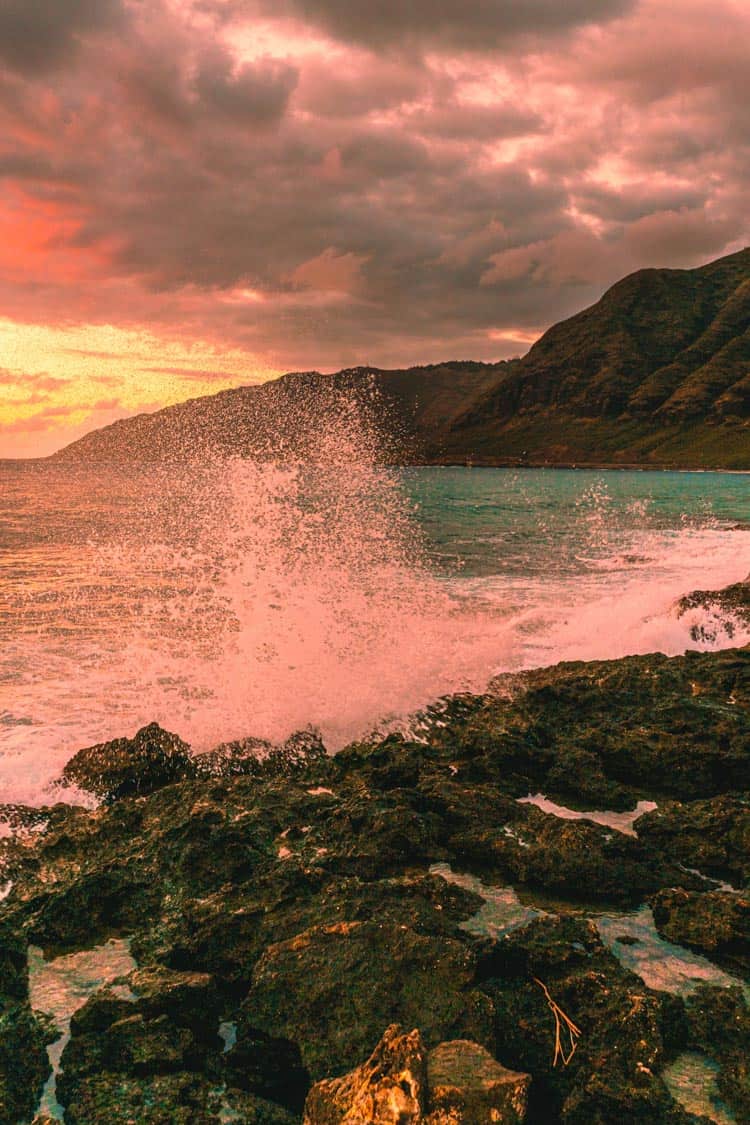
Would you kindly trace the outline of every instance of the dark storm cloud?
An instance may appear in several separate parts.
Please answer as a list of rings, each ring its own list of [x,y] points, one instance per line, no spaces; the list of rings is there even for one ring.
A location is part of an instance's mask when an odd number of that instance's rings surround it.
[[[484,50],[498,46],[519,35],[541,36],[592,22],[600,23],[623,13],[633,6],[631,0],[481,0],[380,0],[372,3],[358,3],[351,0],[275,0],[262,6],[269,12],[285,10],[313,23],[336,38],[369,47],[435,46]]]
[[[661,187],[646,183],[630,185],[626,192],[599,184],[588,184],[584,182],[573,195],[576,206],[587,214],[609,222],[630,223],[649,215],[667,212],[673,213],[698,208],[705,204],[708,195],[704,187],[689,185],[680,185]]]
[[[263,59],[237,66],[228,49],[212,44],[190,44],[186,56],[171,54],[158,39],[145,45],[137,54],[124,53],[119,67],[119,77],[127,104],[141,116],[143,125],[149,121],[179,130],[191,129],[202,122],[212,129],[228,122],[237,126],[265,126],[279,121],[283,116],[298,78],[297,70],[288,64],[270,59]]]
[[[748,234],[750,150],[739,63],[747,17],[722,0],[722,21],[696,0],[686,4],[678,21],[668,0],[643,0],[637,9],[623,3],[386,2],[368,5],[296,0],[264,9],[248,3],[131,4],[115,35],[89,42],[84,6],[70,5],[53,76],[27,70],[0,78],[0,292],[5,314],[61,324],[101,321],[242,349],[277,369],[429,361],[449,355],[491,358],[524,350],[536,331],[594,299],[619,276],[642,265],[691,265],[729,249]],[[148,375],[193,378],[192,368],[134,354]],[[681,38],[682,63],[670,57],[670,44],[684,24],[695,26],[696,46]],[[534,31],[534,42],[505,45],[510,37]],[[408,42],[424,51],[384,50]]]
[[[446,102],[412,113],[408,118],[409,126],[421,135],[460,141],[498,141],[506,138],[531,135],[544,131],[545,126],[542,115],[512,104],[482,105],[458,104],[454,102]]]
[[[44,72],[55,68],[70,60],[79,45],[80,39],[89,33],[111,28],[122,20],[123,16],[120,0],[3,0],[0,4],[0,62],[14,70],[27,73]]]
[[[227,118],[241,124],[274,122],[282,117],[298,78],[298,71],[291,66],[265,59],[255,65],[245,64],[234,71],[231,57],[227,51],[208,52],[201,60],[194,81],[195,94],[204,111],[211,115]]]
[[[310,58],[300,72],[297,102],[301,108],[317,117],[346,118],[359,118],[378,111],[385,111],[428,96],[444,96],[452,91],[454,84],[448,76],[438,74],[416,61],[406,68],[401,61],[386,59],[361,50],[337,61],[333,67],[329,59]]]

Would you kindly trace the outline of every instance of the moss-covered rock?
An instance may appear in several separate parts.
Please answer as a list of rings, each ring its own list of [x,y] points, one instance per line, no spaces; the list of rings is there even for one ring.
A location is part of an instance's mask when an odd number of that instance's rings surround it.
[[[152,723],[138,731],[133,739],[121,738],[81,750],[66,764],[61,777],[62,786],[74,786],[107,803],[123,797],[148,794],[164,786],[193,775],[195,771],[189,753],[189,747],[177,736]]]
[[[104,1071],[86,1078],[77,1089],[66,1109],[66,1122],[70,1125],[158,1125],[218,1125],[229,1120],[239,1125],[297,1125],[297,1120],[281,1107],[249,1094],[210,1085],[195,1074],[183,1073],[160,1075],[138,1079],[120,1073]]]
[[[9,1124],[30,1120],[38,1103],[42,1088],[51,1070],[46,1048],[50,1038],[50,1029],[37,1019],[25,1002],[8,1007],[0,1016],[0,1120]]]
[[[313,1080],[343,1073],[361,1061],[386,1025],[393,1023],[419,1027],[428,1045],[450,1038],[469,1038],[484,1044],[492,1041],[492,1006],[488,997],[473,987],[476,962],[470,947],[454,939],[438,939],[415,932],[407,924],[375,920],[347,921],[309,928],[291,939],[268,946],[256,967],[250,991],[244,1005],[250,1019],[265,1032],[298,1042],[302,1059]]]
[[[750,899],[730,892],[689,892],[679,888],[669,888],[658,892],[652,903],[655,923],[659,931],[672,942],[700,951],[721,962],[725,962],[748,971],[750,967]]]
[[[389,1023],[421,1029],[428,1050],[445,1040],[470,1039],[533,1080],[528,1119],[534,1124],[686,1120],[658,1075],[680,1050],[706,1049],[708,1016],[648,987],[610,955],[584,917],[594,900],[640,905],[648,896],[665,935],[747,970],[744,897],[713,889],[708,877],[742,885],[747,875],[747,791],[750,775],[750,650],[568,665],[510,677],[496,694],[452,697],[423,717],[419,743],[396,736],[355,744],[331,759],[312,743],[264,768],[213,776],[152,777],[128,795],[116,786],[133,776],[122,745],[114,744],[114,784],[95,810],[57,806],[3,849],[10,892],[0,903],[0,1012],[21,1030],[4,1037],[7,1096],[26,1098],[47,1071],[42,1029],[27,1012],[26,950],[29,939],[47,951],[89,948],[110,935],[126,938],[139,967],[127,980],[93,995],[73,1019],[58,1090],[71,1122],[213,1121],[233,1090],[240,1120],[280,1122],[299,1114],[311,1081],[337,1078],[363,1063]],[[584,810],[604,804],[623,811],[648,798],[659,808],[636,822],[637,838],[586,820],[565,820],[518,800],[532,791]],[[721,1024],[721,1078],[741,1108],[746,1072],[733,1026],[744,1027],[742,1014],[714,997],[705,1009]],[[568,1066],[556,1065],[553,1000],[581,1032]],[[482,930],[488,909],[511,893],[510,883],[525,899],[508,923]],[[555,913],[512,930],[528,907]],[[450,870],[482,878],[468,881],[481,895],[448,881]]]
[[[676,1017],[674,1001],[649,990],[637,977],[625,970],[603,946],[593,925],[580,919],[548,917],[534,921],[493,946],[482,965],[483,987],[493,1000],[495,1012],[495,1052],[507,1065],[532,1074],[529,1121],[608,1125],[616,1121],[680,1122],[686,1120],[657,1073],[676,1045],[672,1027]]]

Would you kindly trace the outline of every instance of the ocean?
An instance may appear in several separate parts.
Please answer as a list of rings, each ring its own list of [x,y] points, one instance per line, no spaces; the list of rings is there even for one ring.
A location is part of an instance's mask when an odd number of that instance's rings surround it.
[[[53,462],[0,462],[0,802],[45,803],[64,762],[85,744],[126,735],[154,719],[200,749],[247,734],[278,740],[305,726],[318,727],[331,750],[375,729],[388,730],[444,693],[483,690],[497,673],[570,660],[608,658],[655,650],[674,655],[690,648],[723,647],[750,639],[733,621],[712,622],[712,641],[695,642],[690,629],[704,622],[705,610],[677,616],[676,599],[693,589],[717,589],[750,573],[750,477],[743,474],[455,468],[376,469],[366,458],[341,456],[330,462],[305,467],[232,461],[195,465],[86,466]]]

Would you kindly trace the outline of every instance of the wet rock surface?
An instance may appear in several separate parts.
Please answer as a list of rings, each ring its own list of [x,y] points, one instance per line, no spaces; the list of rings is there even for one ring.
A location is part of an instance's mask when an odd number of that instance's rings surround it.
[[[750,1011],[741,991],[737,988],[723,989],[704,986],[691,997],[686,1006],[689,1046],[702,1052],[720,1063],[717,1086],[726,1101],[734,1110],[737,1121],[741,1123],[750,1121],[750,1053],[747,1046],[750,1041]]]
[[[741,982],[747,975],[748,793],[750,789],[750,648],[670,659],[654,656],[553,668],[507,678],[496,694],[452,697],[423,716],[415,740],[397,736],[355,744],[330,758],[313,732],[254,756],[257,740],[218,750],[202,764],[177,737],[152,726],[129,738],[82,751],[66,768],[66,781],[101,800],[93,810],[59,804],[37,815],[13,808],[13,822],[21,831],[3,840],[0,915],[0,1121],[31,1122],[47,1075],[50,1028],[29,1007],[26,962],[29,943],[49,958],[124,938],[138,967],[120,980],[103,982],[73,1015],[57,1088],[68,1122],[301,1122],[305,1100],[315,1083],[336,1083],[362,1066],[391,1024],[418,1031],[426,1056],[447,1042],[463,1041],[517,1072],[531,1075],[526,1120],[535,1125],[697,1121],[676,1099],[661,1074],[682,1052],[702,1052],[719,1067],[717,1083],[737,1122],[748,1121],[749,1018]],[[638,958],[616,957],[621,913],[623,951],[643,939],[627,921],[649,905],[671,961],[684,956],[688,976],[698,950],[727,969],[721,987],[673,988],[638,975]],[[585,810],[634,810],[640,800],[658,806],[634,822],[635,836],[585,818]],[[584,813],[583,819],[567,820],[520,800],[532,793]],[[606,946],[595,922],[608,916]]]
[[[726,881],[739,889],[750,883],[750,791],[734,795],[724,795],[707,800],[697,800],[686,803],[669,802],[640,818],[637,823],[638,836],[647,846],[659,851],[672,861],[697,870],[717,882]]]
[[[189,747],[177,736],[152,723],[138,731],[133,739],[123,738],[81,750],[67,763],[61,776],[61,787],[74,786],[106,802],[129,796],[143,795],[192,775],[194,770],[189,754]]]
[[[0,1016],[0,1121],[13,1122],[30,1120],[34,1113],[42,1087],[47,1078],[50,1068],[47,1055],[46,1046],[51,1036],[49,1028],[33,1014],[27,1003],[8,1007]]]
[[[715,642],[722,631],[730,640],[736,635],[738,628],[750,624],[750,576],[743,581],[722,589],[712,591],[696,590],[680,599],[677,606],[678,616],[683,616],[693,610],[709,611],[714,617],[713,624],[705,619],[691,627],[691,638],[697,642]]]
[[[661,890],[653,901],[654,920],[660,932],[671,941],[696,949],[722,962],[750,971],[750,898],[736,894],[715,891],[707,892],[691,892],[678,888]]]

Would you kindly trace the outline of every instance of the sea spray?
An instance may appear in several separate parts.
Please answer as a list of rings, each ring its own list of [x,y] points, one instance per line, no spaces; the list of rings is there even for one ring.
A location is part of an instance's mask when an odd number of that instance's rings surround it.
[[[399,473],[386,465],[388,450],[367,399],[299,400],[299,393],[270,415],[249,459],[202,454],[166,465],[110,467],[112,510],[86,544],[76,544],[76,567],[87,579],[59,596],[48,621],[39,615],[39,598],[29,597],[28,612],[46,657],[19,685],[13,713],[23,721],[24,703],[31,721],[12,729],[11,758],[0,759],[0,788],[8,801],[50,799],[44,787],[78,747],[132,732],[152,719],[178,732],[198,750],[248,734],[278,741],[299,727],[316,726],[331,749],[458,686],[480,688],[496,662],[510,660],[508,641],[486,631],[482,617],[469,611],[427,563],[423,537]]]
[[[423,540],[398,474],[384,465],[380,433],[372,422],[368,403],[345,396],[332,403],[308,402],[275,420],[269,432],[279,432],[281,455],[269,447],[251,459],[218,458],[172,467],[170,481],[158,489],[152,511],[138,529],[140,569],[146,578],[136,633],[125,646],[124,667],[137,672],[140,715],[173,725],[198,748],[251,734],[277,741],[306,724],[317,726],[334,749],[380,720],[398,716],[422,703],[429,693],[450,690],[467,669],[468,635],[475,625],[468,613],[457,619],[455,598],[426,564]]]
[[[185,457],[171,464],[61,465],[40,463],[5,473],[0,490],[0,541],[7,562],[0,592],[0,800],[44,803],[55,797],[48,785],[79,747],[127,734],[155,719],[201,749],[248,734],[277,740],[308,724],[320,727],[329,749],[400,720],[446,692],[483,689],[495,673],[570,659],[591,659],[660,650],[667,653],[745,643],[748,626],[722,618],[697,642],[692,634],[708,613],[700,606],[679,617],[676,600],[693,588],[712,589],[740,580],[750,571],[750,534],[746,521],[746,479],[678,474],[607,474],[492,470],[390,469],[393,458],[366,400],[307,404],[298,391],[270,413],[249,458],[206,457],[198,435],[185,435]]]

